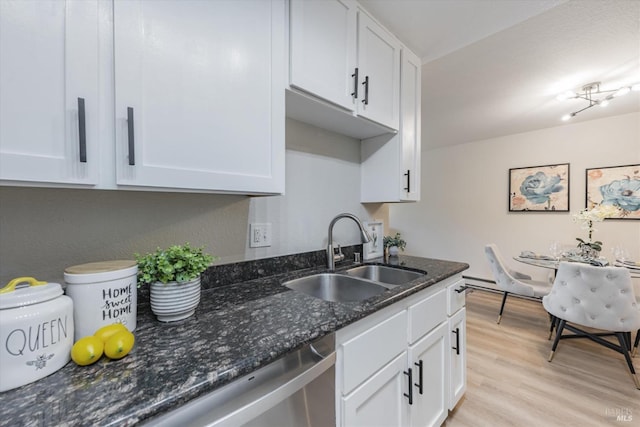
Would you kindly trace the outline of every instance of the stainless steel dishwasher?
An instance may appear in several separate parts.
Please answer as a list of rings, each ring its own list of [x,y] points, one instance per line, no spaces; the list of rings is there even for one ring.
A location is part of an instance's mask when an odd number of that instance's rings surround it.
[[[330,334],[307,345],[246,376],[238,379],[169,413],[146,421],[145,425],[179,427],[196,426],[271,427],[335,427],[335,334]]]

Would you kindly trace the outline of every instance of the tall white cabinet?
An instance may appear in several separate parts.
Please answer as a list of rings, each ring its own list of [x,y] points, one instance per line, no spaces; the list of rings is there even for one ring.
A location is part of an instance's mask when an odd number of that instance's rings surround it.
[[[400,125],[398,134],[392,135],[382,135],[362,140],[361,147],[361,202],[403,202],[420,200],[421,154],[421,63],[419,58],[404,46],[401,51],[400,110]]]
[[[118,185],[165,187],[250,193],[280,193],[284,191],[284,86],[285,82],[284,29],[284,9],[282,1],[247,0],[218,0],[211,2],[192,0],[151,1],[137,0],[116,0],[114,4],[116,165]]]
[[[31,1],[15,0],[1,0],[0,8],[0,180],[14,184],[40,185],[65,184],[88,186],[97,184],[99,179],[98,120],[98,27],[97,0],[74,1],[52,0]]]

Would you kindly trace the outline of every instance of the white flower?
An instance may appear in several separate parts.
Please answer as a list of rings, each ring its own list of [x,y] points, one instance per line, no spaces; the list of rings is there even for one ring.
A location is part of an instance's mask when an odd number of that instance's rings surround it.
[[[605,219],[608,218],[618,217],[620,213],[620,209],[618,207],[611,205],[605,205],[599,204],[590,209],[584,209],[573,215],[573,222],[581,222],[581,228],[585,230],[589,230],[589,241],[591,241],[592,233],[598,230],[593,227],[593,222],[601,222]]]
[[[574,222],[581,222],[588,225],[588,222],[600,222],[607,218],[617,217],[620,213],[620,209],[615,206],[611,205],[602,205],[598,204],[600,205],[596,205],[591,209],[584,209],[573,215],[574,218]]]

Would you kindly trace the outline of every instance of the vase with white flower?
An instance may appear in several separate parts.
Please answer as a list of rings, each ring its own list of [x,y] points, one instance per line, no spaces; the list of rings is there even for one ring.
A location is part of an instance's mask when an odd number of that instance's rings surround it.
[[[581,256],[587,259],[594,259],[598,257],[603,245],[602,241],[593,241],[593,233],[598,230],[594,226],[594,222],[601,222],[607,218],[614,218],[619,216],[620,209],[613,205],[596,204],[590,209],[584,209],[573,215],[574,222],[581,223],[582,229],[588,230],[588,239],[576,238],[578,242],[577,246],[580,250]]]

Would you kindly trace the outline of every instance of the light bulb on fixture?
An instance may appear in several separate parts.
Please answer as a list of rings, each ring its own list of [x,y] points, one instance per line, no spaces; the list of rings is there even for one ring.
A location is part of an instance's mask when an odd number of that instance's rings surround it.
[[[574,117],[579,113],[596,105],[606,107],[614,97],[619,97],[627,94],[631,91],[640,91],[640,83],[636,83],[632,85],[627,85],[611,90],[600,90],[600,82],[594,82],[584,85],[581,89],[581,91],[577,93],[570,91],[566,91],[560,94],[556,98],[557,100],[578,99],[582,99],[588,101],[589,105],[581,109],[561,117],[562,121],[567,121]],[[605,97],[600,99],[595,98],[602,94],[609,94]]]
[[[623,96],[627,94],[631,91],[631,87],[627,86],[626,86],[618,89],[613,95],[614,97],[618,97]]]

